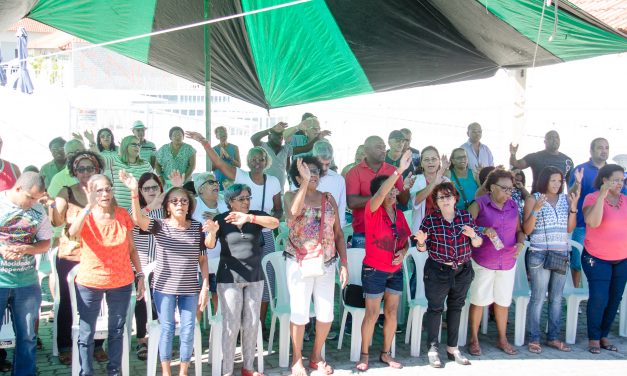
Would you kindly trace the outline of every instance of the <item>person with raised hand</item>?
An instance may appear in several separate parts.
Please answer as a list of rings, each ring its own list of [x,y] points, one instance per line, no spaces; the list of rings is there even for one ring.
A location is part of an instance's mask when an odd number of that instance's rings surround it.
[[[120,171],[119,178],[131,192],[133,221],[142,230],[150,233],[154,236],[156,261],[152,282],[155,304],[158,312],[161,329],[159,344],[159,352],[163,375],[171,375],[172,342],[176,325],[175,314],[177,307],[180,314],[179,328],[181,361],[179,375],[186,375],[193,351],[194,330],[197,310],[201,312],[205,309],[208,300],[208,268],[205,249],[214,247],[218,224],[210,220],[200,223],[191,218],[195,204],[194,196],[182,187],[174,187],[168,190],[163,198],[162,207],[164,218],[150,218],[141,208],[139,198],[139,187],[136,179],[124,171]],[[200,267],[203,283],[199,283],[197,272]]]
[[[80,236],[81,245],[79,270],[76,279],[77,305],[80,318],[78,342],[78,355],[80,360],[81,374],[94,375],[93,363],[94,339],[96,323],[101,307],[102,300],[106,297],[108,308],[108,331],[107,346],[109,361],[107,368],[108,374],[120,374],[121,368],[123,345],[123,337],[134,277],[131,263],[137,272],[136,276],[143,279],[137,283],[137,299],[141,301],[144,291],[143,275],[140,261],[132,237],[133,222],[126,210],[117,206],[113,197],[111,181],[105,175],[96,174],[91,177],[83,189],[87,199],[87,205],[81,210],[72,223],[68,231],[70,237]]]
[[[617,347],[610,342],[608,336],[617,312],[627,280],[627,236],[625,230],[627,226],[627,207],[626,198],[622,191],[624,184],[624,170],[621,166],[614,164],[608,164],[600,169],[594,182],[594,186],[598,191],[588,194],[582,204],[586,226],[585,248],[581,259],[584,272],[588,280],[589,292],[589,297],[587,305],[587,317],[588,349],[591,354],[598,354],[603,349],[609,351],[618,351]]]
[[[317,191],[322,165],[316,157],[298,158],[290,170],[290,178],[298,189],[294,192],[286,192],[285,197],[287,226],[290,228],[288,241],[285,248],[287,285],[290,297],[290,314],[293,357],[292,368],[292,376],[307,376],[302,360],[302,346],[306,324],[309,322],[310,304],[313,295],[316,321],[315,340],[309,360],[309,368],[328,375],[333,373],[333,368],[325,362],[321,353],[333,320],[335,275],[336,263],[339,255],[340,263],[340,279],[342,288],[346,286],[348,279],[346,248],[337,205],[331,193]],[[302,262],[306,259],[319,259],[316,275],[302,276]]]
[[[531,195],[525,200],[523,230],[530,239],[530,244],[527,256],[527,266],[529,277],[529,285],[531,292],[529,304],[527,308],[527,338],[529,351],[538,354],[542,352],[540,341],[541,330],[540,325],[540,319],[543,305],[548,292],[548,329],[546,345],[568,353],[572,349],[559,339],[560,333],[562,306],[562,295],[566,279],[570,247],[569,242],[569,233],[576,227],[577,202],[579,198],[579,189],[571,193],[570,197],[562,192],[565,183],[562,171],[555,167],[545,167],[539,175],[536,184],[537,191]]]
[[[260,243],[263,229],[276,229],[279,225],[279,220],[260,210],[251,210],[251,189],[246,185],[235,183],[225,190],[223,198],[230,210],[213,218],[218,224],[216,236],[221,245],[220,258],[217,276],[217,287],[223,320],[222,351],[222,375],[232,375],[237,338],[241,328],[245,328],[241,339],[243,364],[241,372],[243,376],[262,376],[253,368],[258,329],[261,300],[264,287],[263,273],[261,263],[264,251]]]
[[[365,315],[362,323],[361,332],[362,339],[360,359],[356,366],[358,370],[363,371],[368,370],[370,342],[373,334],[375,324],[379,316],[382,299],[384,308],[383,341],[379,361],[395,369],[403,368],[401,364],[391,356],[391,348],[397,325],[397,312],[403,288],[402,262],[408,250],[410,230],[403,213],[397,206],[397,197],[399,192],[396,186],[405,171],[411,164],[411,153],[408,149],[401,157],[398,168],[390,175],[383,175],[375,177],[370,184],[370,191],[372,198],[366,202],[364,213],[366,240],[365,253],[362,269],[362,282],[365,299]]]
[[[456,203],[459,198],[459,194],[451,182],[443,182],[432,187],[431,198],[436,206],[434,211],[425,217],[415,236],[418,251],[423,252],[428,251],[428,258],[424,267],[424,284],[428,307],[425,316],[425,325],[427,330],[428,358],[430,365],[435,368],[443,367],[439,357],[439,332],[445,301],[447,308],[447,358],[461,365],[470,365],[470,361],[462,354],[457,345],[461,312],[465,304],[467,293],[474,276],[471,260],[472,248],[481,247],[483,240],[469,211],[456,208]]]

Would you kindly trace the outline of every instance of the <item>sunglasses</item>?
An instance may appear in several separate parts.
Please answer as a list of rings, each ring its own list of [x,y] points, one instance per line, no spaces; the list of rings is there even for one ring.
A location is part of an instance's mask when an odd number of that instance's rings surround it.
[[[142,187],[142,191],[145,192],[156,192],[160,190],[160,186],[158,185],[154,185],[152,186],[146,186]]]
[[[78,173],[81,174],[87,173],[91,173],[95,172],[95,167],[91,166],[88,166],[84,167],[78,167],[74,170]]]
[[[176,198],[168,200],[169,203],[175,205],[176,207],[179,203],[180,204],[183,206],[185,206],[189,204],[189,200],[187,198],[183,198],[177,199],[179,198]]]
[[[252,200],[252,196],[243,196],[241,197],[231,199],[239,202],[250,201]]]

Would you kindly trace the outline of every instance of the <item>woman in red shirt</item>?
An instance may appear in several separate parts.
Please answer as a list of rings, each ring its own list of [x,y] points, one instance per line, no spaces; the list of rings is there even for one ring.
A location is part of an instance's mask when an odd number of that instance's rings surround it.
[[[399,193],[395,186],[397,179],[402,178],[402,174],[411,165],[411,151],[407,150],[402,156],[400,162],[400,167],[390,176],[379,176],[373,179],[370,186],[372,197],[366,204],[364,214],[366,237],[365,257],[363,261],[362,272],[362,284],[365,297],[365,316],[362,323],[361,331],[362,339],[360,359],[356,366],[358,370],[363,371],[368,369],[368,354],[370,342],[373,335],[374,326],[379,316],[382,298],[384,302],[384,309],[383,346],[379,359],[383,363],[393,368],[402,368],[401,364],[392,358],[390,350],[397,326],[397,311],[403,288],[402,262],[408,248],[409,227],[402,211],[397,208],[397,197]]]

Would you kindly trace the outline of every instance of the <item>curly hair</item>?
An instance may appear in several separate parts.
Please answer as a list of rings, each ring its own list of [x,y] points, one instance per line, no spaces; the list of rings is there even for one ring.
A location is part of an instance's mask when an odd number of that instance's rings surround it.
[[[88,159],[94,164],[95,170],[95,174],[102,174],[105,166],[103,158],[98,154],[94,152],[90,151],[81,151],[74,154],[67,160],[67,168],[70,176],[76,177],[76,172],[75,170],[79,162],[83,159]]]

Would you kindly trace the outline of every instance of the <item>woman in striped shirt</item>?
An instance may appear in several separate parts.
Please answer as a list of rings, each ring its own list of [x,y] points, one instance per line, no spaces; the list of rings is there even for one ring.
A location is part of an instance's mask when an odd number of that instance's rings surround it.
[[[133,176],[121,170],[119,177],[131,192],[133,220],[140,229],[154,235],[156,262],[152,284],[153,292],[161,326],[161,333],[159,343],[159,351],[163,375],[171,375],[170,365],[172,354],[172,341],[175,329],[175,311],[177,307],[180,313],[180,375],[186,375],[191,358],[196,314],[197,310],[202,311],[206,308],[208,293],[208,266],[204,248],[213,248],[218,225],[209,219],[203,224],[192,219],[195,203],[193,196],[182,187],[172,187],[165,195],[162,206],[164,218],[150,218],[140,207],[138,182]],[[197,275],[199,264],[202,276],[202,287],[200,286]],[[200,354],[196,354],[199,362]]]
[[[554,167],[546,167],[540,173],[536,186],[539,191],[529,196],[525,201],[524,212],[523,231],[530,236],[530,243],[527,264],[529,273],[531,296],[527,311],[527,330],[528,350],[533,353],[540,353],[542,349],[540,343],[540,318],[543,304],[548,291],[549,306],[548,311],[548,329],[546,345],[568,353],[572,349],[559,339],[560,331],[562,304],[562,294],[566,279],[566,274],[545,268],[544,263],[549,254],[568,258],[569,246],[569,233],[575,228],[576,224],[577,203],[579,198],[579,190],[571,194],[570,198],[563,193],[564,177],[561,171]],[[581,180],[582,175],[576,173],[577,181]]]
[[[137,178],[148,172],[154,172],[148,161],[144,161],[139,157],[140,145],[138,138],[135,136],[127,136],[122,141],[119,150],[119,156],[106,157],[107,168],[105,170],[105,174],[111,179],[113,186],[113,192],[118,206],[128,210],[131,206],[131,197],[129,189],[125,185],[119,178],[119,173],[123,170]]]

